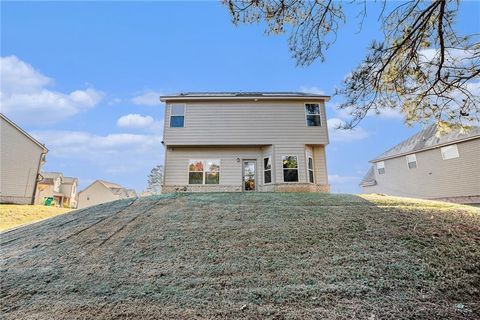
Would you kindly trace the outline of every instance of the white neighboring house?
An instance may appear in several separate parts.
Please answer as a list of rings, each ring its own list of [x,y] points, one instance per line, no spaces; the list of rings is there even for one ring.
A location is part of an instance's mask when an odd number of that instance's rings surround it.
[[[35,199],[35,195],[39,173],[44,162],[48,149],[13,122],[4,115],[0,113],[0,203],[25,204],[34,204]]]
[[[129,198],[133,198],[137,197],[135,190],[131,189],[127,189],[117,184],[101,180],[96,180],[91,184],[83,190],[79,192],[78,196],[78,200],[77,207],[79,209],[99,204],[117,200]]]

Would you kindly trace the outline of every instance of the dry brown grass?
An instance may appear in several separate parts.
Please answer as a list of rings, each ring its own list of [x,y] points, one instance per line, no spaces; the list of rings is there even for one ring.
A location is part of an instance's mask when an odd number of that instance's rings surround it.
[[[52,217],[71,211],[71,209],[52,207],[40,205],[22,205],[0,204],[0,231],[2,231],[22,225],[29,223],[35,222],[44,219]]]
[[[468,207],[385,197],[340,195],[298,194],[184,194],[143,198],[136,201],[124,200],[77,211],[30,226],[2,234],[0,244],[2,264],[1,312],[6,319],[174,319],[238,318],[251,319],[441,319],[478,319],[480,315],[480,211]]]

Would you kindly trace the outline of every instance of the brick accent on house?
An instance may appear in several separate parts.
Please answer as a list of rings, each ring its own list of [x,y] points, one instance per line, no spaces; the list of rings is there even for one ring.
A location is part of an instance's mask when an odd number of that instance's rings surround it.
[[[258,186],[258,192],[322,192],[324,193],[329,192],[329,185],[325,185],[305,183],[283,183],[281,184],[274,184],[262,186]],[[242,187],[238,185],[175,185],[171,186],[162,186],[162,193],[189,192],[242,192]]]

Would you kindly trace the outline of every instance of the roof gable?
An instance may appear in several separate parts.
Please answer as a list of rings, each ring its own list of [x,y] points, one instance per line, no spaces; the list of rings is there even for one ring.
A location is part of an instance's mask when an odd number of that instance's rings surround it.
[[[0,118],[4,120],[12,126],[37,145],[42,149],[43,149],[45,153],[49,151],[48,150],[45,146],[45,145],[41,143],[16,124],[2,113],[0,113]]]

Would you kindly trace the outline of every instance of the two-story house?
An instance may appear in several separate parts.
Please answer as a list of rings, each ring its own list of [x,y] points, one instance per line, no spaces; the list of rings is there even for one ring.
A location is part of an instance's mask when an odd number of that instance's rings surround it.
[[[329,96],[294,92],[234,92],[204,93],[185,93],[159,97],[165,104],[164,143],[165,151],[164,181],[162,191],[166,193],[180,191],[244,192],[259,191],[310,192],[329,192],[325,150],[329,141],[324,103],[329,100]]]
[[[423,130],[381,154],[371,161],[372,165],[360,184],[365,193],[381,193],[389,195],[429,199],[445,200],[462,203],[480,203],[480,127],[472,127],[467,133],[456,129],[447,134],[439,134],[436,124],[432,125]]]
[[[58,206],[62,207],[75,208],[77,207],[77,191],[78,179],[74,177],[65,177],[61,172],[43,172],[39,175],[42,177],[37,186],[37,195],[36,204],[43,204],[46,198],[53,198]]]

